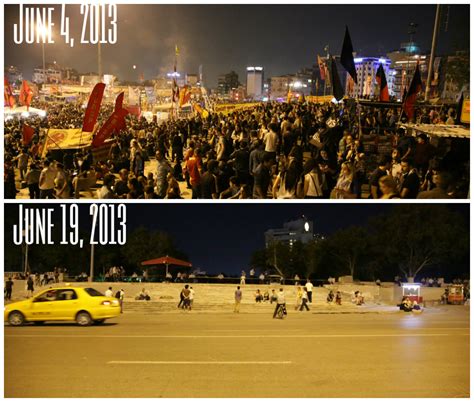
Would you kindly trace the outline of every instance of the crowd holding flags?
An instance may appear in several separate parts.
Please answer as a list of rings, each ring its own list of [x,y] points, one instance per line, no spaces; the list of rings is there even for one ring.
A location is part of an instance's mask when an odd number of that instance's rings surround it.
[[[16,104],[16,102],[13,94],[13,90],[8,81],[6,77],[4,79],[4,106],[9,106],[7,107],[14,108]]]
[[[28,110],[31,103],[31,101],[33,97],[33,91],[26,80],[22,80],[22,85],[20,91],[19,101],[22,105],[26,105]]]
[[[103,83],[97,83],[92,91],[90,96],[88,102],[86,110],[84,117],[82,131],[85,132],[92,132],[96,123],[99,114],[103,96],[106,85]]]

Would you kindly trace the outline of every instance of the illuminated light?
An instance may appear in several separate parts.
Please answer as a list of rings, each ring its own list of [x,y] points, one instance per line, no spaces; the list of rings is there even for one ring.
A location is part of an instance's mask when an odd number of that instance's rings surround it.
[[[386,59],[380,58],[378,59],[379,63],[385,64],[386,63]]]
[[[255,67],[247,67],[247,71],[255,71]]]
[[[265,102],[268,101],[268,97],[264,97],[261,99]]]
[[[30,113],[26,111],[25,111],[21,113],[21,116],[26,118],[30,116]]]
[[[297,81],[293,83],[293,87],[297,88],[301,88],[303,86],[301,82],[299,81]],[[291,87],[291,84],[290,85]]]
[[[131,68],[136,69],[136,65],[132,65],[134,66]]]
[[[308,83],[311,83],[313,81],[310,79],[308,79]]]
[[[363,62],[364,58],[355,58],[354,61],[355,63],[359,63]]]
[[[255,67],[255,71],[263,71],[263,67]]]

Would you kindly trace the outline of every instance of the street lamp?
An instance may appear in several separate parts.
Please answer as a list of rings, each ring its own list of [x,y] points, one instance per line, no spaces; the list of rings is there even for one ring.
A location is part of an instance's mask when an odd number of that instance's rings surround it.
[[[46,36],[48,33],[48,31],[45,25],[37,25],[37,32],[41,35],[42,39],[42,59],[43,75],[44,79],[43,84],[45,80],[46,81],[45,59],[45,46]]]

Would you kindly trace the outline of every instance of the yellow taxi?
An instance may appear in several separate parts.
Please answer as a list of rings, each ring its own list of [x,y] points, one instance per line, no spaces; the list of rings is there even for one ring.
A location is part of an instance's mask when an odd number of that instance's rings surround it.
[[[13,326],[19,326],[31,321],[40,325],[46,321],[76,321],[78,325],[83,326],[90,325],[94,323],[99,324],[103,323],[107,319],[112,318],[120,315],[120,308],[119,301],[113,297],[107,297],[98,291],[92,288],[71,287],[68,286],[64,287],[54,287],[44,290],[28,300],[12,303],[5,306],[4,311],[4,320]]]

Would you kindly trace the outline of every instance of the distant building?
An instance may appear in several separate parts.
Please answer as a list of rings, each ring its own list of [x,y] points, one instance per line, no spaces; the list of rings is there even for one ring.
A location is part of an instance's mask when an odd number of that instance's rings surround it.
[[[439,87],[441,88],[442,93],[441,97],[444,99],[457,100],[461,91],[469,91],[469,73],[470,59],[468,51],[460,51],[452,55],[447,56],[445,62],[443,63],[440,83]]]
[[[236,88],[231,89],[230,93],[229,94],[230,99],[236,102],[240,102],[247,98],[246,89],[246,87],[242,85],[240,85]]]
[[[303,217],[298,219],[287,222],[283,225],[283,228],[274,229],[270,229],[265,232],[265,243],[267,248],[273,243],[278,242],[287,243],[290,247],[296,242],[308,243],[315,238],[313,231],[313,222]]]
[[[199,82],[199,78],[197,74],[186,74],[186,84],[192,86],[197,86]]]
[[[273,100],[283,99],[285,102],[287,99],[289,89],[293,96],[298,97],[302,95],[308,96],[313,92],[314,76],[313,68],[304,68],[294,74],[288,74],[280,76],[275,76],[270,78],[270,99]]]
[[[231,72],[224,74],[219,75],[218,80],[218,86],[217,90],[218,94],[222,96],[229,96],[231,91],[239,87],[240,85],[238,74],[234,71]]]
[[[5,71],[5,75],[8,81],[13,86],[16,82],[24,80],[22,74],[18,68],[14,66],[5,66],[4,71]]]
[[[417,65],[419,62],[421,78],[424,85],[426,84],[428,72],[429,60],[430,56],[425,54],[421,54],[419,46],[414,41],[400,44],[400,49],[387,53],[387,57],[391,60],[391,68],[393,71],[393,81],[392,88],[393,94],[398,100],[402,99],[405,90],[408,90]]]
[[[249,98],[255,99],[259,99],[262,97],[263,91],[264,71],[263,67],[253,66],[251,67],[247,67],[247,80],[246,91]]]
[[[41,68],[35,68],[33,75],[33,82],[38,83],[54,83],[58,84],[62,82],[62,71],[58,68],[50,66],[49,67],[45,67],[45,69]]]
[[[380,65],[382,65],[386,76],[388,89],[390,95],[393,95],[393,90],[394,72],[390,68],[391,61],[385,58],[367,57],[357,57],[354,59],[356,70],[358,83],[356,84],[349,78],[349,74],[346,75],[346,94],[350,97],[356,98],[357,97],[370,97],[370,98],[379,93],[378,85],[376,81],[376,73]]]
[[[80,85],[83,86],[89,86],[94,85],[100,82],[100,76],[95,73],[88,73],[80,76]]]

